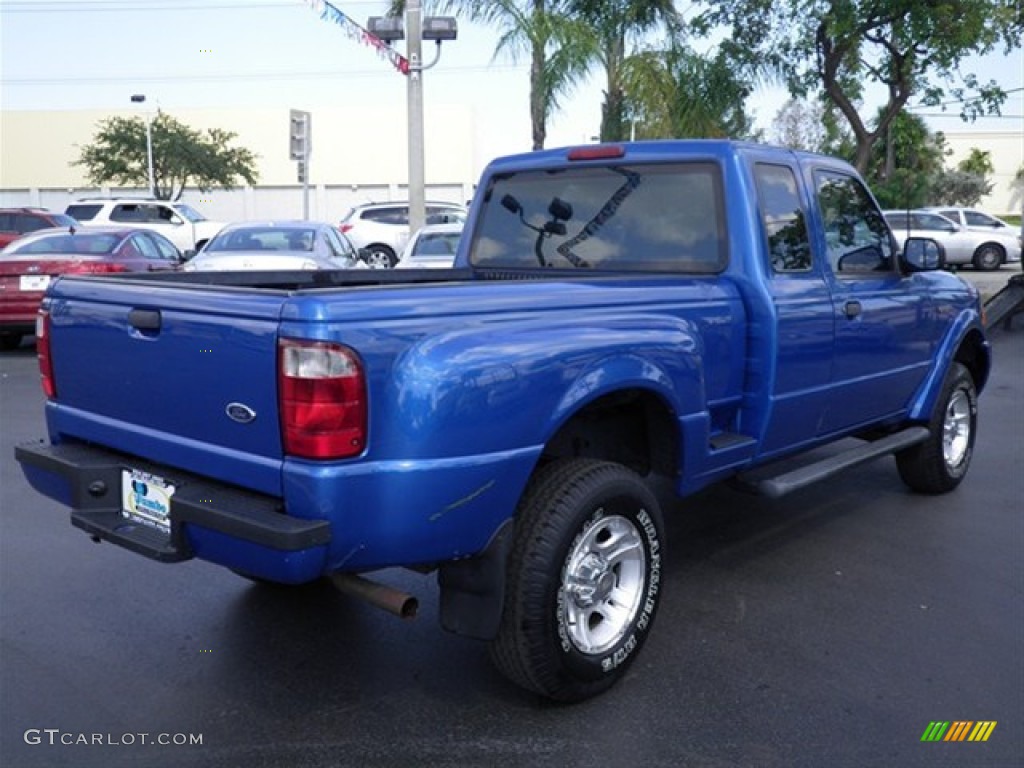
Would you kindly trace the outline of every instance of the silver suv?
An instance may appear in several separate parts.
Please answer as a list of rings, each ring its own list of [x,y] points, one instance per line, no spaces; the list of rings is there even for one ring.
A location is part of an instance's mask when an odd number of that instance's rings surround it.
[[[353,207],[342,220],[340,226],[341,232],[350,239],[369,265],[376,268],[393,268],[409,239],[409,206],[407,202],[388,202],[384,203],[368,203]],[[461,205],[451,203],[427,201],[425,205],[426,211],[426,224],[463,223],[467,215],[467,209]]]
[[[83,198],[67,206],[65,214],[77,220],[83,227],[98,226],[125,225],[156,231],[168,238],[184,253],[201,249],[204,244],[224,226],[224,222],[210,220],[185,203],[145,198]]]

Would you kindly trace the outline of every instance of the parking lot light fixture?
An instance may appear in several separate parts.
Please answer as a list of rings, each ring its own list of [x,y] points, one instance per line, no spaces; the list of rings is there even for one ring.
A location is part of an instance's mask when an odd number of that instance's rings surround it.
[[[152,134],[152,113],[147,111],[146,128],[148,181],[149,193],[152,197],[156,197],[155,184],[153,155]],[[133,94],[131,97],[131,103],[144,103],[147,97],[143,94]]]
[[[404,27],[400,17],[371,17],[368,22],[368,31],[389,45],[405,38],[409,65],[407,79],[408,139],[408,163],[409,232],[414,233],[425,224],[426,215],[425,204],[424,142],[422,77],[425,70],[434,66],[440,58],[440,46],[443,41],[457,39],[457,23],[454,17],[423,17],[421,0],[410,0],[406,3]],[[422,40],[434,40],[438,46],[434,60],[425,66],[422,59]]]

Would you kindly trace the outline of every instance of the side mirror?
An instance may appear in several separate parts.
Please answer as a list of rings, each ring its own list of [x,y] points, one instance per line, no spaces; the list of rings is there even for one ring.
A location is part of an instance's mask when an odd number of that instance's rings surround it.
[[[906,240],[901,257],[901,264],[904,272],[913,272],[934,271],[942,268],[945,263],[945,254],[943,246],[938,242],[929,238],[923,238],[911,237]]]

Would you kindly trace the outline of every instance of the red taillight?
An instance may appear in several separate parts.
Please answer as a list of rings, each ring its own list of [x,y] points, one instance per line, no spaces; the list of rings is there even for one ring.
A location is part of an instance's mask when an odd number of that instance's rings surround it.
[[[339,227],[340,231],[344,234],[348,233],[348,232],[354,228],[354,224],[350,223],[342,223]]]
[[[51,332],[51,319],[48,310],[42,309],[37,316],[35,333],[38,365],[40,373],[42,388],[47,398],[52,399],[56,398],[56,389],[53,371],[50,340]]]
[[[353,351],[339,344],[282,339],[279,343],[279,400],[283,447],[286,454],[313,459],[332,459],[353,457],[365,449],[367,426],[367,403],[365,379],[361,363]]]

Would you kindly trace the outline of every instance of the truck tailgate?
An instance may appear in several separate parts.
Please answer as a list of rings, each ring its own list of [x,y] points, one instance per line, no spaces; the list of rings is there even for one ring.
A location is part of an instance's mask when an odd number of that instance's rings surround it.
[[[63,279],[53,286],[45,306],[49,307],[56,396],[48,405],[48,425],[55,440],[86,436],[111,448],[230,482],[238,482],[243,471],[247,487],[273,494],[280,494],[281,445],[276,382],[278,317],[289,294],[284,291],[218,288],[214,290],[181,289],[170,285],[124,285],[115,281]]]

